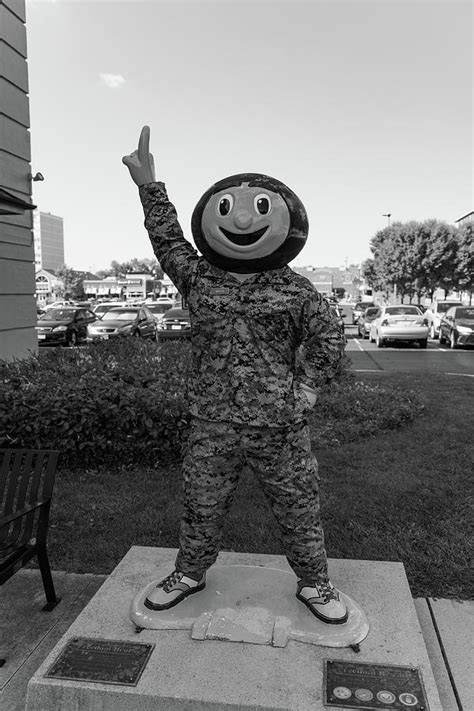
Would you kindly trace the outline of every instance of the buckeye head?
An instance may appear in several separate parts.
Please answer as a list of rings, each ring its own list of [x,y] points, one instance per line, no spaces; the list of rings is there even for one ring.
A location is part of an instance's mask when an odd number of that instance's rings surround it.
[[[288,187],[276,179],[262,174],[246,173],[228,177],[216,183],[204,193],[195,207],[191,222],[193,236],[197,247],[209,262],[227,271],[239,273],[251,273],[280,268],[288,264],[303,249],[308,233],[308,218],[302,202]]]

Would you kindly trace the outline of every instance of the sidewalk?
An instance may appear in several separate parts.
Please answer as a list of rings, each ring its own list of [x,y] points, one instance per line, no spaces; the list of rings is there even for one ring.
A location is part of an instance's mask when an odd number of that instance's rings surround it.
[[[23,711],[28,681],[33,674],[102,584],[107,576],[53,572],[56,591],[62,602],[52,611],[48,613],[40,611],[45,601],[39,570],[22,569],[0,589],[0,658],[6,658],[6,663],[0,669],[0,708],[4,711]],[[460,603],[449,600],[438,600],[419,598],[415,603],[424,639],[438,688],[444,711],[471,711],[474,707],[474,684],[472,672],[474,628],[474,601]]]

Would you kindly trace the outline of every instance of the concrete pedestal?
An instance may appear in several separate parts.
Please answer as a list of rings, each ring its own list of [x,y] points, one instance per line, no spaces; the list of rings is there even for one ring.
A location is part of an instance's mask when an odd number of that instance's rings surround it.
[[[144,630],[138,635],[129,617],[130,602],[149,581],[163,577],[173,569],[176,550],[133,546],[31,679],[28,688],[27,711],[56,711],[80,709],[84,711],[145,711],[185,709],[195,711],[207,709],[294,711],[322,711],[325,707],[323,703],[323,671],[325,658],[418,667],[421,672],[431,711],[442,710],[415,609],[402,564],[366,561],[329,560],[331,578],[335,585],[359,603],[369,618],[370,632],[357,653],[347,648],[334,649],[290,640],[285,648],[246,643],[211,640],[199,641],[191,638],[189,629],[165,630]],[[156,645],[136,687],[45,678],[47,671],[72,637],[87,637],[149,643]],[[253,565],[289,571],[286,559],[281,556],[222,553],[217,563],[221,565]]]

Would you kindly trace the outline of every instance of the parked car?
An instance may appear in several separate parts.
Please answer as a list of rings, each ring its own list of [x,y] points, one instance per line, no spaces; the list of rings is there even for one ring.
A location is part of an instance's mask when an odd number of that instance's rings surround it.
[[[370,342],[376,342],[377,347],[383,347],[387,341],[412,341],[417,342],[421,348],[426,348],[429,330],[428,321],[425,316],[417,306],[411,305],[389,305],[381,308],[380,313],[372,322],[370,326],[369,338]]]
[[[474,306],[452,306],[446,313],[440,322],[439,333],[439,341],[442,345],[446,340],[453,350],[457,346],[474,346]]]
[[[75,303],[71,300],[57,300],[47,305],[48,308],[54,308],[70,306],[75,306]]]
[[[191,336],[191,327],[189,310],[181,307],[176,307],[167,310],[158,326],[158,338],[160,341],[172,339],[185,338],[189,339]]]
[[[87,335],[88,342],[95,342],[112,338],[117,338],[129,336],[148,338],[156,340],[157,323],[153,315],[145,306],[129,306],[125,307],[114,307],[104,313],[101,318],[89,325]]]
[[[66,306],[62,307],[48,308],[44,313],[40,315],[37,322],[36,330],[39,346],[52,345],[63,345],[74,346],[78,343],[87,339],[87,331],[88,325],[94,322],[97,318],[91,310]]]
[[[367,308],[359,318],[357,324],[359,338],[360,337],[363,339],[368,338],[369,336],[371,324],[374,319],[377,318],[380,313],[380,309],[376,305],[371,307]]]
[[[155,317],[156,320],[159,324],[163,318],[164,314],[174,306],[176,305],[174,301],[161,299],[154,302],[147,302],[146,305],[147,307]]]
[[[438,336],[441,319],[452,306],[462,306],[462,302],[459,300],[442,300],[434,302],[429,306],[425,313],[427,318],[430,331],[430,337],[434,339]]]
[[[127,304],[123,304],[115,302],[105,302],[96,305],[92,309],[93,313],[95,314],[97,318],[102,318],[103,314],[112,309]]]
[[[360,317],[364,312],[367,308],[376,306],[373,301],[361,301],[354,305],[352,309],[352,323],[353,325],[357,323]]]

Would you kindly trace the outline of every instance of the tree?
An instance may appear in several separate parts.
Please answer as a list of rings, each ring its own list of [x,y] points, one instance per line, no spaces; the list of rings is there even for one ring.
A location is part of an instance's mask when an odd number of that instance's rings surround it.
[[[373,256],[372,264],[367,266],[370,270],[370,276],[372,281],[371,286],[379,290],[384,290],[387,296],[390,289],[393,288],[393,274],[391,273],[390,258],[390,253],[392,249],[393,233],[393,227],[388,227],[377,232],[375,236],[371,239],[370,246]]]
[[[474,258],[472,246],[472,224],[467,224],[458,228],[456,235],[456,239],[458,243],[457,260],[457,266],[455,276],[456,285],[459,290],[469,293],[469,301],[472,302],[472,293],[474,289]]]
[[[84,276],[83,272],[76,271],[64,264],[63,263],[55,272],[56,277],[63,283],[63,287],[57,290],[57,295],[61,298],[69,299],[70,298],[80,298],[84,296],[83,284]]]
[[[423,271],[422,283],[431,299],[436,288],[444,288],[445,298],[451,290],[456,288],[456,267],[458,259],[458,251],[459,245],[456,235],[457,231],[455,227],[444,222],[433,220],[424,221],[421,229],[426,245],[426,249],[422,263]]]
[[[107,276],[124,276],[128,273],[143,273],[153,275],[156,280],[163,279],[163,271],[156,259],[143,258],[141,259],[134,258],[125,262],[118,262],[115,260],[112,261],[109,269],[100,270],[97,274],[100,278],[104,278]]]
[[[371,250],[374,256],[372,260],[367,260],[366,267],[368,277],[375,288],[389,290],[395,287],[401,299],[408,296],[411,301],[416,293],[419,302],[425,292],[432,300],[435,289],[439,287],[444,288],[446,296],[452,289],[458,289],[465,284],[472,284],[472,269],[471,242],[468,236],[460,236],[459,231],[453,226],[437,220],[428,220],[422,223],[414,221],[404,223],[398,222],[378,232],[371,240]]]

